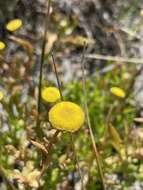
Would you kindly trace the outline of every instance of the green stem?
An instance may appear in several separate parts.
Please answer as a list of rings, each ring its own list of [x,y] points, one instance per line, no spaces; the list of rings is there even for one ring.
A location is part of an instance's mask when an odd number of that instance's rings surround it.
[[[62,89],[61,84],[59,78],[57,69],[54,56],[53,51],[51,54],[53,62],[54,71],[56,76],[58,88],[60,93],[61,99],[63,101]]]
[[[84,42],[84,47],[81,60],[82,77],[83,95],[84,93],[84,102],[85,112],[87,120],[87,124],[89,129],[90,136],[92,143],[93,148],[95,155],[98,171],[101,179],[102,185],[102,189],[105,190],[105,185],[103,171],[101,165],[100,158],[96,143],[94,137],[91,125],[90,117],[89,116],[89,112],[87,104],[87,97],[86,84],[85,69],[84,61],[86,49],[86,45]]]
[[[78,158],[74,144],[74,138],[73,134],[70,133],[71,141],[73,151],[76,163],[77,163],[77,166],[81,180],[81,185],[83,190],[85,190],[84,183],[83,175],[82,174],[79,163],[79,158]]]
[[[37,110],[38,114],[36,128],[37,135],[40,139],[42,136],[42,131],[40,129],[40,122],[39,118],[41,111],[41,93],[42,83],[43,67],[45,56],[45,51],[47,40],[46,41],[48,26],[49,21],[48,23],[50,16],[49,17],[50,12],[50,8],[51,0],[48,0],[48,4],[47,11],[45,18],[44,34],[43,40],[42,43],[41,53],[40,64],[39,81],[38,88],[38,101]]]
[[[76,153],[76,152],[73,139],[73,136],[70,132],[71,141],[74,154],[76,163],[77,163],[78,171],[81,178],[82,189],[85,190],[83,181],[83,177],[80,169],[78,157]],[[61,99],[63,102],[63,98],[61,85],[57,69],[53,53],[52,51],[52,55],[51,53],[52,57],[53,63],[55,75],[56,77],[59,90],[60,91]]]

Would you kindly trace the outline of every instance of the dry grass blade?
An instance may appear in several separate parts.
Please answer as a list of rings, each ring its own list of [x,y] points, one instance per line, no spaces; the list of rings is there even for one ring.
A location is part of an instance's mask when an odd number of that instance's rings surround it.
[[[47,155],[48,153],[48,152],[44,146],[44,145],[41,144],[35,141],[31,140],[30,142],[37,148],[43,152],[43,153]]]
[[[110,135],[114,142],[115,142],[120,145],[121,145],[123,141],[122,140],[118,132],[115,128],[115,126],[114,128],[110,122],[109,127],[109,131]]]
[[[134,121],[139,123],[143,123],[143,118],[138,117],[140,118],[134,118]]]
[[[27,40],[20,38],[19,38],[15,36],[11,35],[10,37],[9,35],[9,39],[21,45],[27,52],[30,58],[31,56],[32,58],[33,52],[33,47],[31,43]]]
[[[96,59],[110,61],[120,62],[135,63],[141,63],[142,65],[143,62],[143,58],[130,58],[124,57],[112,56],[108,56],[97,54],[86,54],[85,57],[87,58]]]
[[[90,137],[92,142],[94,153],[95,151],[95,156],[98,169],[102,184],[102,189],[105,190],[105,185],[103,171],[102,169],[99,155],[96,144],[93,133],[90,120],[88,108],[87,103],[87,97],[86,84],[85,69],[84,62],[86,49],[86,45],[84,42],[84,47],[81,60],[82,77],[82,84],[83,88],[84,100],[85,114],[86,112],[87,124],[89,129]]]

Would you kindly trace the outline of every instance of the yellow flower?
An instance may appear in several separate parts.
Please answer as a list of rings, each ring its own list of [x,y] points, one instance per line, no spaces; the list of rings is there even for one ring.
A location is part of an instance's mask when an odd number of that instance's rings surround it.
[[[49,112],[49,120],[53,127],[60,130],[66,130],[64,131],[74,132],[78,130],[83,124],[85,119],[85,116],[83,110],[82,111],[81,107],[74,103],[66,101],[61,101],[63,102],[58,103],[51,108]]]
[[[22,25],[22,20],[20,19],[14,19],[10,21],[9,21],[6,26],[6,29],[12,32],[18,30]]]
[[[0,91],[0,101],[3,99],[4,95],[2,91]]]
[[[114,93],[114,95],[119,97],[124,98],[126,95],[123,89],[122,89],[118,87],[112,87],[110,90],[113,95]]]
[[[47,87],[43,89],[41,94],[42,98],[44,101],[52,103],[58,101],[56,100],[60,100],[61,97],[60,94],[59,90],[55,87]]]
[[[6,49],[5,48],[6,46],[4,42],[0,41],[0,50]]]

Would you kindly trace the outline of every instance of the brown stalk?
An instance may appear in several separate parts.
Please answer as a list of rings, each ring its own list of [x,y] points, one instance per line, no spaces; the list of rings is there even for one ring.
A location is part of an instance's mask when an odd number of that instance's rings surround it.
[[[89,112],[87,104],[87,98],[86,83],[85,68],[84,61],[85,59],[86,45],[84,42],[84,47],[81,59],[81,63],[82,75],[82,82],[83,90],[84,98],[84,102],[85,112],[87,120],[87,124],[89,129],[90,136],[92,143],[93,148],[95,155],[97,165],[99,174],[100,176],[101,181],[102,185],[102,189],[105,190],[105,185],[103,171],[101,165],[100,158],[96,143],[94,137],[93,131],[92,130],[91,123],[89,115]]]
[[[74,155],[75,161],[76,161],[78,170],[81,180],[82,189],[85,190],[83,179],[82,173],[80,168],[79,161],[76,151],[73,138],[73,134],[69,133],[71,139],[71,143]],[[55,61],[53,52],[51,53],[52,57],[52,59],[53,63],[52,61],[54,67],[54,71],[56,76],[58,88],[60,92],[62,102],[63,100],[63,98],[61,85],[57,69]]]

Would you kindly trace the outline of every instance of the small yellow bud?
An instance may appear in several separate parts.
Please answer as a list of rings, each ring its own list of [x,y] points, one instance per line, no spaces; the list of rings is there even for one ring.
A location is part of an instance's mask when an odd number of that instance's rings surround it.
[[[12,32],[18,30],[22,25],[22,20],[20,19],[14,19],[10,21],[9,21],[6,26],[6,28],[7,30]]]
[[[123,89],[122,89],[118,87],[112,87],[110,90],[112,94],[113,94],[118,97],[123,98],[126,96],[126,95]]]
[[[0,50],[6,49],[5,48],[6,46],[4,42],[0,41]]]
[[[43,89],[41,94],[42,98],[45,102],[53,103],[57,101],[58,99],[59,101],[61,97],[60,94],[59,90],[55,87],[47,87]]]
[[[0,91],[0,101],[3,99],[4,95],[2,91]]]

